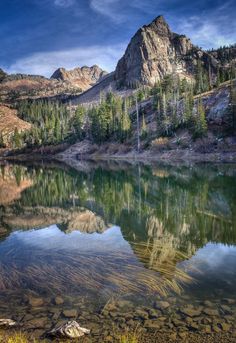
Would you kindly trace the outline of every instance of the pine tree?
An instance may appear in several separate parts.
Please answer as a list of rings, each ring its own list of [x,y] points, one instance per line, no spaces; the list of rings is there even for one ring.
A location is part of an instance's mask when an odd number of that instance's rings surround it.
[[[195,118],[194,137],[200,137],[204,136],[207,132],[207,123],[206,119],[205,110],[203,104],[202,99],[198,99],[197,110],[197,114],[195,117]]]
[[[5,148],[6,145],[5,145],[2,132],[0,134],[0,148]]]
[[[195,92],[197,94],[201,93],[202,89],[203,80],[202,77],[202,65],[200,60],[198,60],[197,63],[196,79]]]
[[[13,144],[14,148],[20,148],[21,146],[21,138],[19,132],[17,128],[14,129],[13,140]]]
[[[82,139],[84,135],[83,126],[85,122],[85,108],[82,106],[78,106],[75,112],[75,114],[73,118],[72,116],[71,124],[73,128],[73,130],[77,138]]]
[[[131,126],[131,123],[127,107],[127,101],[128,100],[124,99],[123,104],[123,108],[120,121],[120,131],[118,135],[119,135],[119,140],[120,138],[121,142],[125,141],[128,137]]]
[[[183,121],[186,126],[189,127],[192,123],[193,119],[192,115],[193,111],[194,101],[192,91],[186,93],[184,99],[183,98],[184,104]]]
[[[144,114],[144,112],[142,109],[142,117],[141,132],[141,137],[144,139],[147,135],[147,127]]]

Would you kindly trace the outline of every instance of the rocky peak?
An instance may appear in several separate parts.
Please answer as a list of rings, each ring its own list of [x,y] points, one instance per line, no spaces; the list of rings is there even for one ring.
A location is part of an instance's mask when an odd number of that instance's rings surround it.
[[[74,69],[69,71],[64,68],[60,68],[55,71],[51,77],[51,79],[55,79],[70,83],[84,90],[88,89],[90,87],[94,84],[100,81],[107,73],[99,67],[96,65],[91,66],[93,67],[84,66],[80,68],[80,67]]]
[[[168,24],[165,19],[161,14],[160,16],[159,16],[151,22],[152,23],[148,25],[144,25],[143,27],[144,31],[146,29],[150,29],[154,31],[161,36],[167,36],[171,35],[171,32]]]
[[[184,35],[177,34],[171,31],[163,16],[158,16],[155,20],[139,29],[130,42],[124,55],[118,63],[115,73],[115,79],[120,87],[124,86],[129,87],[135,87],[141,84],[153,85],[160,80],[166,75],[176,73],[182,78],[193,79],[197,63],[197,59],[201,59],[203,64],[210,63],[214,66],[213,59],[209,54],[194,46],[189,39]]]

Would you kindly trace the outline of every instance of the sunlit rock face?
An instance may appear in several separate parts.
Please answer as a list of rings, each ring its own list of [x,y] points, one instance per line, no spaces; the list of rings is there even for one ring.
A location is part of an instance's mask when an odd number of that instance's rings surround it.
[[[121,86],[129,86],[133,87],[140,84],[149,85],[153,85],[167,75],[177,73],[181,78],[192,79],[194,74],[198,59],[201,60],[205,67],[210,67],[214,71],[218,63],[216,59],[208,53],[193,45],[190,40],[184,35],[173,33],[170,29],[163,16],[159,16],[150,24],[139,29],[130,42],[124,55],[118,63],[115,74],[116,79]]]
[[[89,88],[93,85],[101,80],[107,73],[98,66],[94,65],[95,66],[89,67],[85,66],[81,68],[76,68],[72,70],[67,70],[64,68],[60,68],[55,71],[51,77],[51,79],[55,79],[70,83],[74,85],[75,86],[79,87],[83,90],[85,90]]]

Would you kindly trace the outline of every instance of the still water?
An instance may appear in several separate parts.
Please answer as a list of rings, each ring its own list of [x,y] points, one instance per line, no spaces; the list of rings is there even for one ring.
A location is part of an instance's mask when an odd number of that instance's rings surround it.
[[[231,330],[235,328],[236,307],[236,166],[226,165],[204,165],[189,167],[148,166],[123,164],[99,165],[85,164],[78,170],[62,166],[28,166],[10,165],[1,167],[0,184],[0,318],[14,318],[30,330],[40,329],[45,330],[68,319],[76,318],[96,335],[103,325],[109,327],[111,323],[122,330],[139,324],[147,330],[156,328],[166,330],[178,330],[178,322],[187,320],[183,327],[187,330]]]

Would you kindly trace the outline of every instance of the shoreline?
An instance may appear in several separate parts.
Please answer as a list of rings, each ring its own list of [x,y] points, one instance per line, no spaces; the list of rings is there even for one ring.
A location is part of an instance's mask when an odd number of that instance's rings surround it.
[[[74,342],[89,343],[93,342],[96,343],[102,343],[106,342],[115,343],[168,343],[176,342],[181,343],[185,342],[202,343],[235,343],[236,339],[236,333],[225,332],[217,333],[206,334],[195,332],[187,332],[183,331],[179,333],[177,331],[172,333],[163,332],[143,333],[140,334],[138,328],[137,330],[126,332],[121,331],[117,332],[116,337],[108,336],[106,340],[100,340],[97,336],[96,341],[92,339],[90,335],[81,337],[76,339],[70,339],[70,342]],[[0,329],[0,343],[31,343],[32,341],[36,343],[42,342],[45,343],[61,343],[62,341],[69,342],[67,338],[56,338],[40,337],[38,338],[34,336],[33,332],[28,332],[23,330],[9,329]]]
[[[141,152],[139,153],[133,152],[125,154],[109,154],[96,152],[89,154],[91,153],[80,154],[82,153],[72,154],[66,153],[66,151],[58,154],[49,154],[29,153],[15,154],[7,156],[0,156],[0,161],[10,161],[29,162],[34,161],[57,162],[68,163],[88,161],[109,161],[143,162],[150,163],[154,162],[169,163],[236,163],[236,152],[199,153],[189,150],[169,150],[164,152],[160,153],[153,154],[148,151]]]

